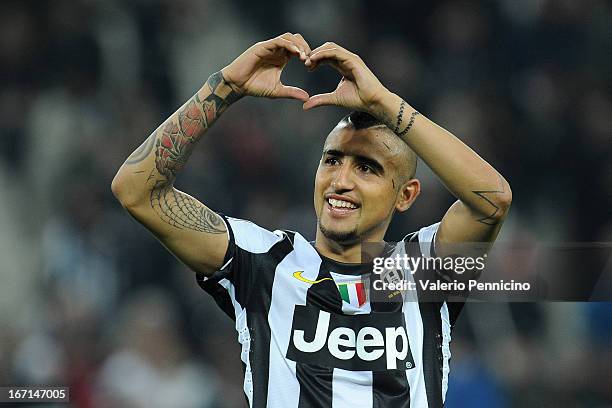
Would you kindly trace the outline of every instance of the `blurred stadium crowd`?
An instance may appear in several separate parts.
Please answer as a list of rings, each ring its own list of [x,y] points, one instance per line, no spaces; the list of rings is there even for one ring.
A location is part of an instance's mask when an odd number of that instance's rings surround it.
[[[542,241],[612,242],[612,3],[602,0],[520,0],[428,2],[356,1],[265,2],[196,0],[5,0],[0,7],[0,203],[0,385],[54,384],[71,386],[72,407],[244,407],[239,350],[231,323],[196,285],[193,274],[171,257],[113,198],[109,186],[118,167],[152,130],[200,87],[210,74],[220,69],[253,43],[289,31],[302,33],[313,47],[332,40],[359,54],[386,86],[463,139],[504,174],[513,187],[514,204],[500,239],[536,245]],[[612,307],[606,303],[506,304],[470,304],[460,318],[452,350],[448,407],[612,407]],[[323,139],[344,112],[330,107],[304,113],[298,102],[245,99],[229,110],[200,144],[177,185],[218,211],[272,228],[294,229],[313,240],[315,223],[311,202],[313,179]],[[396,219],[387,238],[392,239],[439,220],[453,199],[422,164],[418,173],[424,185],[421,198],[407,214]],[[314,93],[335,88],[339,76],[327,66],[311,74],[291,62],[283,80]]]

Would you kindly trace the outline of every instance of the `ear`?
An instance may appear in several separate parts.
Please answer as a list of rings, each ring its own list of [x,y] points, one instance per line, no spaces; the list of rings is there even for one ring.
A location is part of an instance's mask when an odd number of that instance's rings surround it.
[[[407,180],[403,183],[398,192],[395,207],[397,211],[402,212],[407,210],[413,203],[416,199],[420,193],[420,181],[415,178]]]

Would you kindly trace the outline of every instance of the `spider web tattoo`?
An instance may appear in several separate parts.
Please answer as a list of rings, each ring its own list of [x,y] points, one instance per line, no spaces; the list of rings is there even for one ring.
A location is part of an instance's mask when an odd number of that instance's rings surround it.
[[[165,185],[164,187],[154,189],[150,197],[150,202],[152,207],[163,221],[179,229],[189,229],[195,231],[215,234],[226,233],[225,225],[221,217],[193,198],[188,195],[177,190],[170,186]]]

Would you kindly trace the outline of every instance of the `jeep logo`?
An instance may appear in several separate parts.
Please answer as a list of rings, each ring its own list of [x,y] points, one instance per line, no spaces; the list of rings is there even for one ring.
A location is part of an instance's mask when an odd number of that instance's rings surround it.
[[[357,371],[405,369],[415,367],[411,353],[402,313],[382,313],[358,315],[346,315],[334,314],[311,307],[296,305],[294,311],[293,325],[287,358],[300,362]]]

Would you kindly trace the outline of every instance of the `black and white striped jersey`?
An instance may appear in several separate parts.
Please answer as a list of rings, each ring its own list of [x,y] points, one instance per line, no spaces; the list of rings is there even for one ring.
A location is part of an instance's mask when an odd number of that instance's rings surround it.
[[[459,310],[456,304],[441,302],[402,301],[394,303],[370,302],[364,283],[366,276],[362,265],[339,263],[320,255],[312,244],[298,233],[287,231],[269,231],[248,221],[224,217],[230,238],[225,265],[210,278],[198,275],[199,285],[214,297],[217,303],[235,322],[244,370],[244,391],[250,407],[296,408],[311,407],[391,407],[442,407],[448,385],[451,329]],[[430,256],[439,222],[408,235],[394,247],[396,251],[406,251],[408,241],[417,243],[418,256]]]

